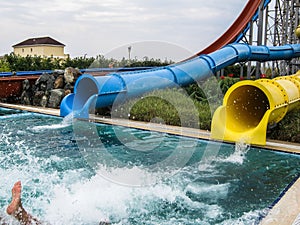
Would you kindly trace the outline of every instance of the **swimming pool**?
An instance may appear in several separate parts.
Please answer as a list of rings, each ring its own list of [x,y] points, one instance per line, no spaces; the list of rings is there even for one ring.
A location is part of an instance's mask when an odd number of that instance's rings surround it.
[[[76,125],[60,118],[14,110],[0,108],[0,174],[1,178],[0,193],[0,206],[3,213],[10,199],[12,185],[17,179],[23,182],[23,206],[39,218],[54,224],[97,224],[102,219],[108,219],[115,224],[256,224],[266,212],[268,208],[278,197],[288,184],[298,177],[300,168],[300,156],[256,148],[222,144],[189,138],[123,127],[100,124],[96,125],[93,138],[86,138],[83,134],[89,126],[84,123]],[[143,185],[135,180],[141,174],[139,168],[144,168],[142,175],[146,176]],[[203,160],[210,150],[215,154],[208,160]],[[168,165],[160,162],[173,162],[177,165]],[[105,155],[99,150],[105,148]],[[103,171],[109,171],[106,175]],[[137,174],[136,177],[129,176]]]

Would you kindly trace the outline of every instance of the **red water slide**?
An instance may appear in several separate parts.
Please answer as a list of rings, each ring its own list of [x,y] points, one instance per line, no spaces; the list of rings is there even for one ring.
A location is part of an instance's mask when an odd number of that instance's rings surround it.
[[[243,30],[251,20],[256,12],[258,10],[259,6],[263,0],[249,0],[248,2],[241,13],[231,26],[220,37],[206,48],[199,52],[194,56],[197,56],[203,54],[208,54],[217,50],[228,44],[233,42],[235,39]]]

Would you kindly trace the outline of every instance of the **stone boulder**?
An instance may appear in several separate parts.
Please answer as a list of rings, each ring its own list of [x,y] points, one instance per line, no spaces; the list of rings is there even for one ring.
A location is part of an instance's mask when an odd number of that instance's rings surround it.
[[[30,105],[31,103],[31,97],[29,93],[25,91],[23,91],[21,95],[20,100],[21,104]]]
[[[54,87],[52,88],[57,89],[62,89],[64,86],[64,76],[63,75],[59,75],[56,79],[54,83]]]
[[[67,92],[73,93],[74,90],[74,86],[72,84],[68,83],[64,86],[64,90]]]
[[[31,87],[30,83],[28,79],[27,79],[22,82],[22,93],[20,99],[21,104],[29,105],[31,104],[32,94],[33,93]]]
[[[41,106],[41,103],[43,99],[43,105],[45,101],[46,98],[47,100],[47,96],[46,96],[44,91],[36,91],[34,94],[33,98],[32,102],[33,100],[32,104],[35,106]]]
[[[71,68],[73,67],[69,67],[65,69],[64,77],[65,81],[65,83],[67,83],[74,84],[75,82],[82,73],[81,73],[79,69]]]
[[[51,91],[54,87],[55,77],[53,75],[49,75],[48,79],[46,84],[47,86],[46,90],[49,91]]]
[[[53,74],[56,78],[60,75],[64,75],[64,70],[60,69],[55,69],[53,72]]]
[[[47,106],[48,100],[48,96],[47,95],[43,95],[40,102],[40,106],[45,107]]]
[[[49,91],[53,89],[55,78],[52,74],[44,73],[36,80],[35,84],[36,88],[36,91]]]
[[[72,93],[71,90],[67,89],[66,91],[65,89],[65,96],[67,96],[67,95]]]
[[[46,83],[48,79],[49,74],[48,73],[44,73],[41,75],[40,76],[36,81],[35,84],[37,86],[42,83]]]
[[[63,89],[54,89],[50,91],[50,97],[48,103],[48,107],[53,108],[59,108],[61,101],[65,95],[65,90]]]
[[[28,79],[25,79],[22,83],[22,85],[23,91],[27,91],[30,90],[30,86],[31,88],[30,83]]]

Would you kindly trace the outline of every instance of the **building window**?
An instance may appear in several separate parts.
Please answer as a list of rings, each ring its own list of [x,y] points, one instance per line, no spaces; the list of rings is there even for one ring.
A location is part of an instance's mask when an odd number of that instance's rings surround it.
[[[31,49],[30,49],[32,53],[33,51],[32,47]]]
[[[23,54],[24,53],[24,49],[22,49]]]

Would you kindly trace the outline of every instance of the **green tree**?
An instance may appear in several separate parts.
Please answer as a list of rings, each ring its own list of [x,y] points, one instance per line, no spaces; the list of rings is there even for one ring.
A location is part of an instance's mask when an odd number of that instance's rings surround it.
[[[22,57],[11,53],[4,56],[4,61],[8,65],[3,69],[7,69],[7,66],[12,71],[23,71],[46,70],[63,69],[67,67],[72,67],[81,69],[90,68],[107,68],[112,66],[116,68],[117,67],[141,67],[164,66],[169,64],[173,62],[165,60],[163,63],[160,59],[156,59],[145,57],[141,62],[136,59],[130,60],[124,58],[119,61],[115,59],[111,58],[107,59],[102,55],[98,55],[96,58],[92,57],[88,58],[84,57],[80,57],[61,59],[50,57],[51,58],[46,58],[39,56],[30,56]]]
[[[3,59],[0,59],[0,72],[9,72],[10,70],[10,66],[8,62],[7,62],[5,58],[1,58]]]

